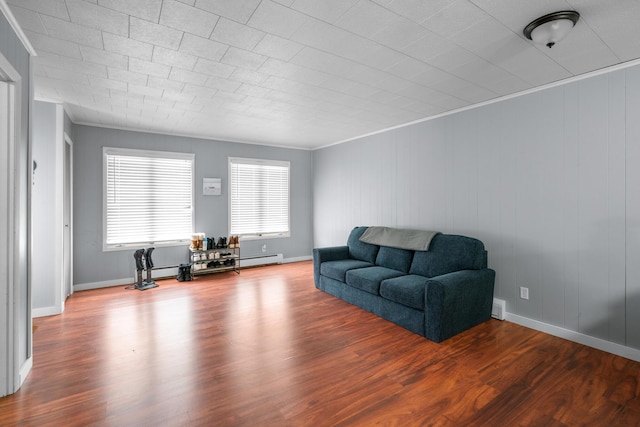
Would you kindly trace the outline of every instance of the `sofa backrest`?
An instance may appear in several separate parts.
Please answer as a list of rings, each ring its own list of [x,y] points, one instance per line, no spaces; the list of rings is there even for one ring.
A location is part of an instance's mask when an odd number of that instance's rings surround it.
[[[359,240],[363,233],[366,231],[368,227],[355,227],[351,232],[347,242],[347,245],[349,249],[349,255],[351,258],[373,263],[375,263],[379,248],[379,246],[363,242]]]
[[[376,259],[376,265],[407,273],[409,272],[414,254],[414,250],[408,250],[384,246],[380,246]]]
[[[487,267],[487,253],[482,242],[474,238],[456,235],[438,234],[432,240],[428,251],[416,251],[414,255],[410,270],[410,273],[420,275],[427,277],[433,277],[461,270],[479,270]]]

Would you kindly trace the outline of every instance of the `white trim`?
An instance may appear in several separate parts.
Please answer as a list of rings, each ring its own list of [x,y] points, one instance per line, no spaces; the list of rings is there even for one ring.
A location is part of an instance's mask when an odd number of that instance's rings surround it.
[[[30,281],[26,282],[28,300],[21,304],[20,279],[20,258],[17,254],[21,253],[20,230],[20,221],[25,221],[24,216],[20,210],[20,188],[16,181],[21,173],[20,157],[21,123],[24,118],[30,126],[30,119],[22,117],[22,77],[0,52],[0,75],[7,84],[7,121],[9,126],[5,128],[6,136],[6,156],[0,172],[7,175],[2,184],[6,192],[6,200],[1,200],[5,207],[1,215],[2,229],[5,239],[0,243],[6,251],[2,264],[6,264],[3,272],[4,280],[0,280],[0,311],[5,313],[0,323],[2,341],[0,345],[2,353],[0,357],[2,373],[0,383],[0,396],[11,394],[19,389],[31,368],[32,348],[31,313],[31,288]],[[25,362],[19,360],[20,350],[17,326],[23,319],[16,308],[26,306],[26,339],[27,349]],[[29,194],[27,189],[27,199]]]
[[[64,122],[63,120],[64,148],[65,152],[62,154],[66,160],[66,146],[69,146],[69,168],[69,223],[68,225],[70,238],[69,244],[70,270],[69,272],[70,294],[73,294],[74,287],[73,286],[73,173],[74,169],[73,164],[73,142],[69,136],[64,130]],[[64,272],[63,274],[63,288],[67,286],[64,280]],[[63,222],[64,220],[64,211],[63,213]],[[65,181],[63,176],[63,178],[63,184]],[[63,171],[63,173],[67,173]],[[64,243],[64,236],[63,241]],[[63,258],[64,260],[64,253]]]
[[[23,364],[20,369],[18,375],[18,387],[21,387],[30,372],[33,365],[33,358],[29,357]]]
[[[31,82],[27,85],[28,97],[28,113],[25,118],[22,114],[22,103],[23,95],[22,77],[14,70],[17,77],[13,82],[15,100],[13,114],[15,163],[14,173],[18,176],[24,173],[27,177],[26,188],[27,209],[26,216],[20,210],[20,190],[19,185],[15,184],[14,205],[14,221],[12,225],[14,232],[14,246],[16,255],[20,253],[20,241],[19,230],[21,221],[25,221],[27,230],[26,255],[27,282],[23,284],[27,287],[27,296],[25,301],[27,322],[25,326],[26,332],[26,360],[18,367],[19,342],[20,338],[15,336],[15,347],[14,366],[15,371],[14,382],[15,392],[21,387],[29,373],[33,364],[32,305],[31,267],[30,252],[30,205],[31,187],[30,164],[20,166],[20,158],[19,145],[22,138],[22,124],[25,119],[28,127],[27,135],[28,141],[27,156],[29,163],[31,159],[31,116],[33,108],[31,103],[33,86]],[[17,291],[14,297],[14,303],[16,307],[22,306],[21,293]],[[33,81],[33,63],[29,59],[29,82]],[[19,260],[17,256],[14,260],[14,271],[19,271]],[[15,313],[14,318],[19,319]],[[26,171],[21,169],[26,167]],[[14,334],[16,329],[14,325]]]
[[[0,0],[0,10],[3,14],[7,20],[14,31],[17,37],[31,56],[38,56],[35,50],[24,33],[22,29],[11,11],[5,0]]]
[[[240,235],[240,241],[255,241],[271,239],[289,238],[291,237],[290,233],[284,234],[286,233],[266,233],[259,235]]]
[[[545,90],[593,77],[631,67],[636,65],[640,65],[640,59],[635,59],[583,74],[564,79],[511,94],[502,96],[442,113],[413,121],[393,126],[376,131],[332,143],[312,149],[318,150],[382,133],[410,126],[454,114],[470,110],[519,97]]]
[[[20,322],[18,311],[20,295],[19,286],[19,249],[20,239],[18,234],[20,214],[19,207],[19,183],[16,182],[19,171],[19,119],[21,115],[18,105],[19,90],[15,84],[9,84],[9,102],[13,104],[13,109],[9,107],[9,120],[14,127],[9,126],[8,157],[7,171],[8,177],[7,209],[8,213],[7,223],[8,227],[7,240],[7,247],[12,249],[7,258],[7,283],[8,287],[7,302],[12,306],[7,308],[7,313],[11,319],[8,323],[9,330],[7,337],[13,342],[7,347],[13,350],[9,357],[9,369],[13,371],[13,377],[10,381],[14,391],[18,390],[19,367],[18,369],[19,339],[16,326]]]
[[[636,361],[640,362],[640,350],[634,349],[626,346],[590,336],[560,327],[507,312],[506,315],[506,320],[532,329],[565,339],[610,353]]]
[[[259,266],[269,265],[276,264],[283,264],[283,253],[279,253],[275,254],[254,257],[246,258],[247,259],[240,258],[240,268]]]
[[[123,278],[121,279],[117,279],[105,281],[86,283],[74,285],[74,291],[80,291],[96,289],[133,284],[132,279],[130,278]]]
[[[196,134],[192,134],[177,132],[155,132],[143,129],[137,129],[124,126],[119,126],[97,123],[75,119],[72,112],[68,111],[68,114],[74,124],[94,127],[108,129],[120,130],[132,132],[144,133],[150,135],[163,135],[180,137],[210,141],[216,141],[225,143],[230,142],[234,143],[288,149],[292,150],[309,151],[316,149],[312,147],[293,147],[289,145],[272,144],[255,141],[229,138],[225,137],[217,137],[214,135]],[[46,102],[62,102],[59,100],[50,100]],[[45,98],[39,99],[39,98],[35,100],[46,100]]]
[[[177,276],[179,272],[179,267],[167,266],[169,267],[154,267],[151,272],[151,279],[165,279],[178,277]],[[135,284],[137,281],[137,271],[133,277],[130,281]],[[143,279],[146,280],[147,274],[145,269],[143,272]]]
[[[65,299],[63,295],[64,291],[64,280],[63,257],[64,246],[63,242],[64,238],[63,198],[64,192],[64,150],[65,146],[64,135],[64,110],[62,104],[56,104],[55,109],[56,118],[55,123],[54,171],[54,199],[53,214],[54,224],[53,237],[54,241],[52,242],[54,250],[52,255],[54,259],[53,283],[55,295],[54,300],[54,304],[59,310],[57,314],[63,313]]]
[[[62,312],[59,308],[58,306],[51,306],[49,307],[33,308],[32,311],[32,317],[34,318],[50,316],[56,315],[60,315]]]
[[[259,266],[264,266],[276,264],[283,264],[299,262],[312,260],[314,258],[310,255],[306,256],[287,258],[283,258],[283,254],[279,253],[279,254],[254,257],[249,258],[245,259],[240,258],[240,268]]]
[[[7,124],[11,122],[12,97],[11,84],[0,80],[0,211],[0,310],[2,314],[0,318],[0,348],[3,352],[0,356],[0,397],[10,394],[14,391],[13,377],[14,369],[15,348],[14,329],[16,320],[14,310],[14,279],[12,255],[14,251],[12,227],[9,220],[12,218],[14,202],[11,191],[13,171],[12,148],[15,144],[11,131],[11,125],[7,130]]]
[[[136,280],[132,281],[132,278],[124,278],[122,279],[117,279],[105,281],[86,283],[74,285],[74,291],[81,291],[104,288],[110,287],[132,285]],[[312,256],[306,256],[283,259],[282,254],[277,254],[276,256],[280,262],[277,263],[289,263],[312,260]],[[251,265],[246,265],[246,260],[240,260],[240,268],[262,265],[268,265],[263,262],[262,264],[258,263]],[[158,275],[162,278],[170,277],[172,276],[165,273]],[[156,278],[154,274],[155,270],[152,273],[152,277]],[[177,269],[175,269],[175,275],[177,275]],[[261,257],[257,259],[264,258]]]
[[[22,80],[20,75],[6,58],[0,53],[0,77],[5,77],[8,82],[18,82]]]
[[[186,239],[182,240],[160,242],[142,242],[123,244],[119,244],[118,246],[110,247],[103,247],[103,252],[127,251],[131,251],[132,249],[136,249],[147,246],[153,246],[157,248],[164,247],[175,247],[189,245],[191,241],[190,239]],[[106,235],[106,231],[105,231],[103,235]]]
[[[152,279],[161,279],[166,278],[177,277],[179,271],[179,267],[157,267],[152,270]],[[137,276],[134,280],[134,284],[137,278]]]
[[[155,150],[148,150],[124,148],[112,147],[105,147],[103,149],[103,155],[116,155],[140,157],[164,158],[171,159],[178,159],[195,161],[195,154],[186,152],[178,152]]]
[[[283,263],[292,263],[305,261],[309,261],[313,259],[312,255],[308,255],[310,256],[295,257],[291,258],[287,258],[283,259]]]

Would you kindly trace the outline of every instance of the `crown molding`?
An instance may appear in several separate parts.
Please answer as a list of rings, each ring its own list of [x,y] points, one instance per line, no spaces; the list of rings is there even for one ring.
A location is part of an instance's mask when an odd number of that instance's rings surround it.
[[[5,0],[0,0],[0,10],[9,23],[19,39],[27,51],[31,56],[38,56],[35,50],[26,36],[23,31],[10,9]]]

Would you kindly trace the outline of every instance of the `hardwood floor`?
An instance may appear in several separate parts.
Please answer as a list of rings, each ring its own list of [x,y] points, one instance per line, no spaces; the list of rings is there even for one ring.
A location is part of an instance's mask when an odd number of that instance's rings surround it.
[[[193,282],[159,281],[160,287],[142,292],[121,287],[79,292],[68,299],[64,315],[34,319],[34,367],[19,393],[0,399],[0,426],[43,426],[366,426],[375,425],[398,426],[426,425],[443,426],[640,426],[640,364],[629,360],[508,323],[492,320],[438,345],[314,288],[310,261],[199,277]]]

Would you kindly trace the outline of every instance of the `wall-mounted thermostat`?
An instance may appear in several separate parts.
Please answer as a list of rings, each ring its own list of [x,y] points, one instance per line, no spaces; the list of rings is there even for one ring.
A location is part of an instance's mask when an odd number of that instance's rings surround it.
[[[203,178],[203,195],[221,195],[221,178]]]

